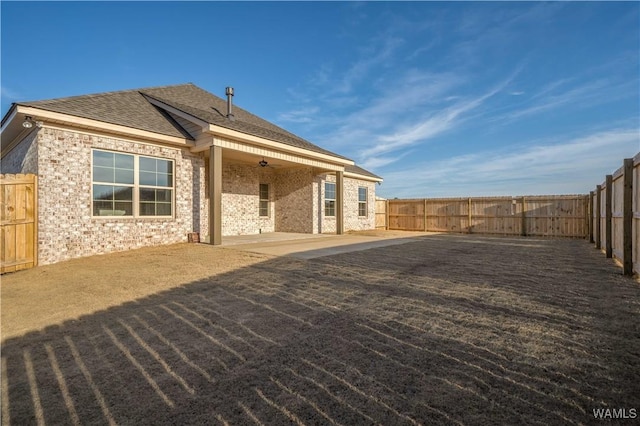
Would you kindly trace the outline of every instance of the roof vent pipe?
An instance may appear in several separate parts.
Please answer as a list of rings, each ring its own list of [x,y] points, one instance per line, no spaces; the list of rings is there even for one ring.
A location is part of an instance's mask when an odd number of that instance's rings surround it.
[[[233,109],[232,98],[234,95],[234,91],[233,87],[226,87],[227,105],[227,113],[226,117],[231,121],[234,121],[235,119],[233,112]]]

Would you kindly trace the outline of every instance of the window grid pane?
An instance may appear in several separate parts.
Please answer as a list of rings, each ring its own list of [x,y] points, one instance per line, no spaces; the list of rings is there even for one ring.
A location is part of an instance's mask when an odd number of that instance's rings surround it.
[[[333,200],[325,200],[325,216],[335,216],[335,201]]]
[[[259,216],[264,217],[268,217],[269,215],[269,209],[268,202],[266,201],[260,201],[259,204]]]
[[[169,160],[164,160],[147,157],[139,157],[139,197],[140,201],[139,206],[139,216],[172,216],[172,189],[163,189],[173,187],[173,162]]]
[[[269,185],[267,184],[260,184],[259,187],[259,196],[260,200],[268,200],[269,198]]]
[[[367,189],[362,187],[359,187],[358,190],[358,200],[361,202],[366,202],[367,200]]]
[[[367,215],[367,206],[366,202],[359,202],[358,209],[358,215],[361,217],[366,217]]]
[[[134,216],[134,190],[136,191],[138,203],[137,216],[171,216],[173,212],[173,161],[113,152],[93,150],[93,216]],[[136,171],[138,175],[138,184],[134,179]]]
[[[336,195],[335,190],[336,186],[335,183],[325,182],[325,216],[331,217],[335,216],[335,199]]]
[[[335,183],[327,183],[329,182],[325,183],[325,199],[330,200],[335,200]]]
[[[170,216],[172,213],[172,190],[166,189],[140,188],[140,195],[139,212],[140,216]]]
[[[98,151],[93,151],[93,182],[99,182],[129,184],[134,184],[134,155],[120,154]]]
[[[105,185],[93,184],[93,216],[133,216],[132,202],[133,188],[129,187],[124,187],[112,185]]]
[[[259,217],[269,217],[269,184],[259,184]]]
[[[359,187],[358,190],[358,216],[361,217],[366,217],[367,215],[367,188],[365,187]]]

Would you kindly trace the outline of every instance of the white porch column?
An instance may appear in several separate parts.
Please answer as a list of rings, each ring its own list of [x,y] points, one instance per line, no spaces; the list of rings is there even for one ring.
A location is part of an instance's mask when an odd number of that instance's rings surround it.
[[[343,183],[344,176],[344,172],[338,170],[336,173],[336,234],[340,235],[344,233],[344,181]]]
[[[210,245],[220,245],[222,241],[222,211],[221,207],[222,199],[222,148],[217,146],[211,146],[209,149],[209,239]]]

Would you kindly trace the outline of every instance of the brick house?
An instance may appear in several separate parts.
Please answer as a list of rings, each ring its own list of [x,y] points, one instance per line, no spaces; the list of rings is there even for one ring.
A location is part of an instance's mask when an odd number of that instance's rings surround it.
[[[178,85],[104,93],[40,101],[14,103],[2,120],[1,173],[32,173],[38,176],[38,221],[39,263],[46,264],[77,257],[186,241],[189,233],[198,232],[202,241],[220,245],[222,236],[255,234],[268,232],[341,233],[347,230],[362,230],[375,228],[375,185],[381,178],[355,165],[352,160],[321,148],[232,104],[233,89],[228,88],[226,101],[192,84]]]

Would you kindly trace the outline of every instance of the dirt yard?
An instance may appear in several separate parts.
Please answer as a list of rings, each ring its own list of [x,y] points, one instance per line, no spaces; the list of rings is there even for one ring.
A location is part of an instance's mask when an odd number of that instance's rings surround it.
[[[288,424],[599,424],[592,411],[602,407],[640,416],[640,283],[622,276],[620,269],[585,241],[443,235],[414,238],[410,243],[306,260],[249,253],[235,249],[186,244],[76,260],[2,276],[2,343],[1,366],[2,424]]]

